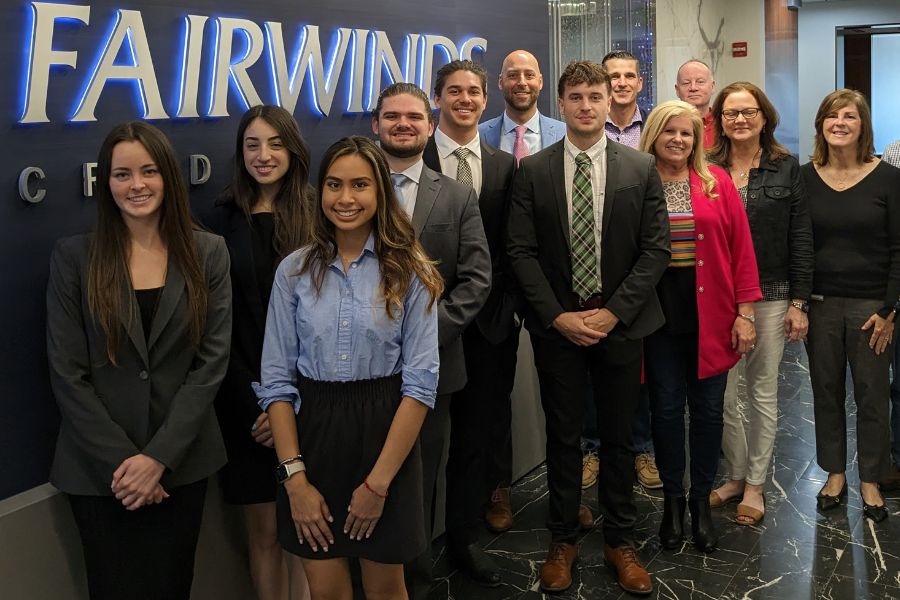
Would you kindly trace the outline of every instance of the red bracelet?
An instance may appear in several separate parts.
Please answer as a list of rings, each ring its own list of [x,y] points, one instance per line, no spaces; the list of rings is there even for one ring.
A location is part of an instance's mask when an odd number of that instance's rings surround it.
[[[388,496],[388,492],[386,491],[383,495],[374,489],[368,484],[367,480],[364,480],[364,485],[365,487],[368,491],[382,499],[386,499]]]

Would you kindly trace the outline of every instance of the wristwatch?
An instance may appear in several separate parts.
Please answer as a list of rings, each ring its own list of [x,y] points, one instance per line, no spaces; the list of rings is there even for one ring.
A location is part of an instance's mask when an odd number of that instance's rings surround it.
[[[295,474],[306,470],[304,461],[298,459],[285,464],[281,464],[276,468],[275,473],[276,479],[279,484],[286,482],[291,477]]]
[[[805,313],[809,313],[809,303],[804,300],[791,300],[791,306],[798,309]]]

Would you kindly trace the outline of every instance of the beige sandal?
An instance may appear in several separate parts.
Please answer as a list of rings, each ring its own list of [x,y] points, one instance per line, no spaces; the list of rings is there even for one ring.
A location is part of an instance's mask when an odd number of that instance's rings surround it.
[[[765,515],[765,512],[744,504],[739,503],[736,510],[735,521],[738,525],[747,526],[757,526],[763,519]],[[765,496],[763,496],[763,507],[765,510]]]
[[[733,496],[723,500],[716,491],[712,491],[709,496],[709,500],[710,508],[719,508],[728,504],[739,502],[743,501],[743,494],[739,495]]]

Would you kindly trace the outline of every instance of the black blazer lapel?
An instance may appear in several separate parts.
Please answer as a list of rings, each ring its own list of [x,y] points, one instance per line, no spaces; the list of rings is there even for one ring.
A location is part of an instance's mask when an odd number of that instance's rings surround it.
[[[427,167],[438,173],[442,173],[440,160],[434,138],[432,135],[427,142],[423,154],[423,161]]]
[[[482,139],[480,140],[482,169],[481,192],[479,195],[479,203],[481,203],[482,199],[489,198],[493,191],[494,187],[500,179],[498,172],[499,170],[499,161],[496,160],[496,150],[492,147],[488,145]]]
[[[123,292],[120,304],[120,313],[119,317],[125,328],[132,343],[143,361],[145,366],[149,368],[148,345],[143,331],[143,327],[134,291],[130,287]],[[129,315],[129,307],[133,307],[133,314]]]
[[[146,347],[151,348],[172,316],[182,296],[186,294],[184,277],[180,269],[175,263],[170,253],[167,268],[166,281],[153,320],[150,335]]]
[[[618,176],[618,152],[613,143],[607,140],[606,156],[607,157],[606,180],[604,198],[604,203],[602,217],[602,226],[601,231],[604,237],[610,222],[617,184]]]
[[[238,209],[231,212],[229,227],[230,232],[227,238],[229,243],[232,247],[231,258],[231,270],[234,274],[233,279],[244,298],[252,314],[256,328],[260,335],[264,335],[267,307],[263,305],[259,292],[259,285],[256,277],[251,226],[243,212]]]
[[[415,205],[412,217],[412,222],[416,237],[419,238],[423,228],[429,217],[441,188],[439,180],[438,174],[425,167],[422,171],[418,188]]]
[[[571,247],[569,218],[568,213],[568,206],[566,194],[564,158],[565,150],[561,142],[559,143],[554,151],[548,156],[550,177],[554,199],[559,213],[559,223],[562,229],[564,237],[567,243],[567,252]]]

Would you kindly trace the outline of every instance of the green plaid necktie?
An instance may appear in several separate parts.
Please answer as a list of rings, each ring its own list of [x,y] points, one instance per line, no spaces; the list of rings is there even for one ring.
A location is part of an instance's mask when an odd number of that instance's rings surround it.
[[[593,195],[591,180],[591,158],[582,151],[575,158],[576,165],[572,188],[572,230],[571,245],[573,290],[582,300],[586,300],[598,291],[597,266],[595,249]]]

